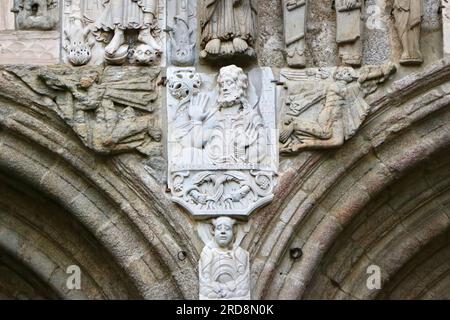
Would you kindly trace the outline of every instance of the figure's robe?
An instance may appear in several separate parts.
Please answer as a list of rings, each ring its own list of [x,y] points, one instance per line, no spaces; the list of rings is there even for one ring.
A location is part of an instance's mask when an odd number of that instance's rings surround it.
[[[95,25],[97,30],[105,31],[106,32],[114,30],[115,28],[126,29],[146,29],[150,27],[153,19],[156,15],[157,9],[157,0],[105,0],[104,2],[105,8]],[[152,14],[149,20],[145,14],[146,13]]]
[[[422,15],[422,4],[420,0],[396,0],[394,3],[394,9],[395,23],[398,34],[402,42],[404,52],[401,59],[421,60],[422,56],[420,50],[420,31]]]
[[[229,250],[224,250],[220,249],[213,243],[209,243],[204,248],[201,254],[199,265],[200,300],[219,299],[230,300],[228,299],[245,300],[250,300],[250,287],[249,258],[248,253],[239,247]]]
[[[238,37],[250,42],[254,41],[256,26],[256,6],[252,0],[242,0],[238,1],[234,0],[203,0],[201,17],[202,39],[203,46],[209,41],[213,39],[219,39],[223,41],[230,41]]]
[[[210,128],[205,148],[207,155],[207,161],[213,164],[234,164],[243,163],[260,164],[264,159],[267,154],[267,145],[266,132],[263,120],[256,107],[255,109],[249,106],[235,114],[227,114],[217,111],[206,126]]]

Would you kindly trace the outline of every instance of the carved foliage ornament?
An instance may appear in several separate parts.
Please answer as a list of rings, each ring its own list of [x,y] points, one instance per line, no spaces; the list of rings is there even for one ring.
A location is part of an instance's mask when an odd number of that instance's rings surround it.
[[[197,74],[193,68],[177,69],[171,67],[168,71],[169,82],[168,87],[168,134],[169,186],[172,192],[173,200],[186,208],[195,216],[199,217],[224,215],[247,216],[255,209],[272,200],[278,161],[276,146],[274,85],[270,82],[272,75],[269,68],[253,70],[248,77],[242,69],[232,65],[221,69],[217,79],[212,75]]]

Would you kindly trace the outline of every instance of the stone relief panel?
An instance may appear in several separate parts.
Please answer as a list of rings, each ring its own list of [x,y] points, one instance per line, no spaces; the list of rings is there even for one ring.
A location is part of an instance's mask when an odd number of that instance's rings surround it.
[[[171,64],[177,66],[193,66],[196,60],[196,54],[195,49],[196,45],[197,15],[196,17],[197,7],[197,2],[193,0],[167,0],[168,28],[170,45],[168,45],[168,54]]]
[[[65,122],[69,125],[81,140],[85,146],[101,154],[115,154],[136,151],[144,155],[154,155],[160,144],[162,133],[160,128],[159,97],[157,83],[160,73],[159,68],[145,68],[129,67],[86,68],[74,70],[63,66],[38,68],[28,67],[7,67],[3,73],[4,81],[0,81],[0,89],[4,94],[9,93],[6,97],[19,102],[26,98],[24,105],[31,103],[41,105],[42,101],[46,102],[45,106],[53,111]]]
[[[213,59],[236,58],[234,57],[247,58],[245,57],[255,58],[254,42],[256,38],[257,28],[257,4],[255,0],[241,0],[237,1],[221,0],[200,0],[199,4],[201,33],[201,51],[200,55],[202,58]]]
[[[370,107],[364,98],[377,90],[378,85],[389,79],[396,71],[396,67],[391,63],[380,66],[365,66],[358,70],[348,67],[309,69],[303,72],[282,70],[282,79],[286,84],[286,91],[283,97],[282,124],[280,136],[280,153],[289,155],[308,150],[314,150],[338,147],[354,135],[370,112]]]
[[[395,26],[402,45],[402,54],[400,59],[400,63],[406,65],[414,65],[423,63],[423,59],[420,47],[420,40],[422,17],[422,0],[394,0],[394,8],[393,12],[395,20]]]
[[[307,10],[307,0],[284,0],[282,4],[284,13],[284,28],[286,48],[287,63],[289,67],[298,68],[305,67],[306,62],[305,51],[306,42]]]
[[[142,65],[146,66],[159,65],[164,65],[164,58],[163,49],[165,45],[165,35],[161,31],[165,23],[165,1],[158,0],[64,0],[64,17],[63,26],[65,54],[63,60],[74,65],[99,64],[104,62],[111,65]]]
[[[198,227],[198,232],[205,245],[202,251],[199,263],[199,296],[200,300],[251,300],[250,270],[249,253],[240,247],[240,244],[248,232],[248,225],[239,224],[237,221],[228,217],[220,217],[209,223],[200,223]]]
[[[364,0],[335,0],[335,4],[337,24],[336,43],[337,41],[339,52],[339,57],[343,64],[346,65],[356,67],[360,66],[362,61],[362,40],[363,20],[362,13],[364,10]]]
[[[273,76],[270,68],[256,68],[247,75],[241,68],[231,65],[220,69],[219,75],[198,73],[192,68],[168,68],[167,104],[168,122],[168,179],[173,201],[186,208],[194,217],[208,217],[225,215],[246,217],[254,210],[272,200],[278,164],[275,112],[275,88],[272,82]]]

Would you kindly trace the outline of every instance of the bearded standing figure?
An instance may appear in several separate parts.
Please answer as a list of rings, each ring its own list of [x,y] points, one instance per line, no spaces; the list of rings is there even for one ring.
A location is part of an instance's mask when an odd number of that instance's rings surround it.
[[[105,49],[106,54],[112,56],[122,45],[126,43],[125,34],[125,30],[139,30],[138,42],[149,46],[158,51],[162,50],[150,32],[153,22],[157,15],[158,0],[104,0],[104,4],[105,8],[96,24],[96,31],[110,32],[113,31],[114,35],[112,39]]]
[[[201,19],[202,41],[203,55],[220,55],[218,54],[232,55],[236,53],[245,53],[253,43],[255,38],[256,26],[256,2],[253,0],[202,0],[202,7]]]
[[[423,61],[422,55],[420,51],[420,34],[422,15],[422,0],[395,0],[394,5],[394,9],[395,25],[403,47],[403,52],[400,61],[403,64],[421,64]]]

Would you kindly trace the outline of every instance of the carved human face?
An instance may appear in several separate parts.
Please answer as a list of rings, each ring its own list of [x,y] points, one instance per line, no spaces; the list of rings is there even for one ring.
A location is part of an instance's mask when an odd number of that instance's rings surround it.
[[[231,219],[227,217],[221,217],[216,220],[215,224],[214,237],[216,242],[220,247],[224,248],[229,247],[232,242],[233,238],[233,229],[234,221]]]
[[[139,44],[136,48],[133,54],[133,58],[135,59],[138,64],[145,65],[151,65],[155,63],[158,58],[160,54],[159,51],[156,50],[152,47],[148,45],[144,44]]]
[[[240,101],[240,89],[237,82],[233,77],[229,76],[223,76],[219,84],[220,94],[219,99],[221,104],[226,107],[228,106],[232,106],[236,104]]]

